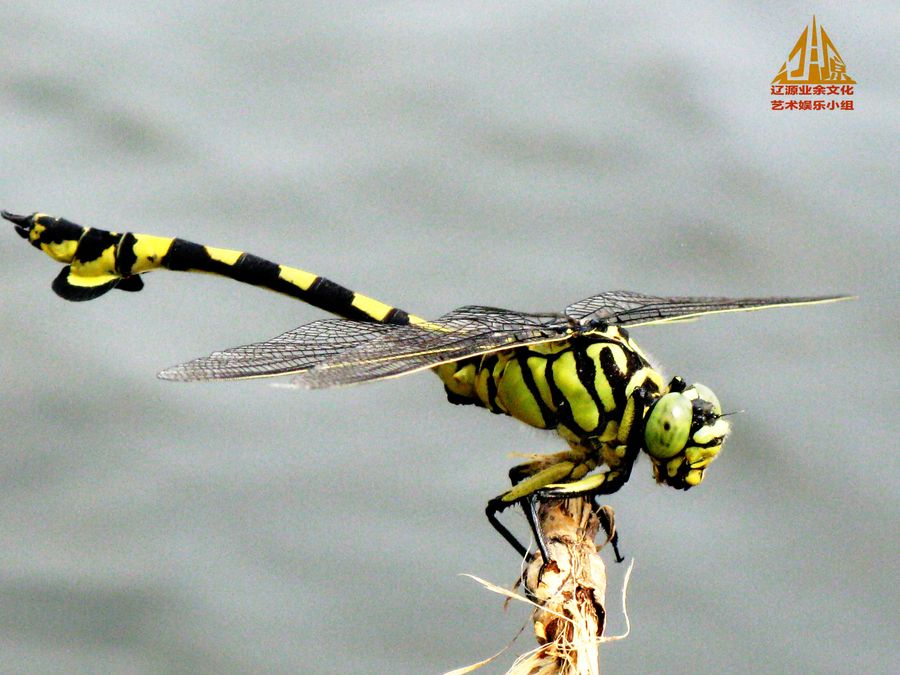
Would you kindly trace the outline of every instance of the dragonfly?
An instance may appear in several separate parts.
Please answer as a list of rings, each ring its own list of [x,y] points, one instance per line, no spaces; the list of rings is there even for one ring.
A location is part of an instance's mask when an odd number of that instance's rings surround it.
[[[160,371],[159,378],[183,382],[290,376],[296,386],[317,389],[388,379],[426,370],[437,373],[450,403],[476,406],[556,434],[567,446],[563,451],[533,457],[509,470],[511,487],[487,502],[487,520],[522,557],[529,551],[498,518],[511,505],[521,505],[544,562],[550,560],[536,513],[539,502],[578,497],[593,498],[618,491],[628,480],[640,453],[648,455],[656,482],[684,491],[701,484],[709,466],[719,455],[731,427],[712,389],[677,376],[667,381],[629,334],[629,328],[693,320],[704,315],[833,302],[850,298],[846,295],[783,297],[665,297],[621,290],[600,293],[571,304],[559,313],[534,313],[482,306],[463,306],[431,321],[356,292],[319,275],[236,250],[207,246],[178,238],[94,229],[39,212],[26,216],[3,212],[2,217],[12,222],[20,236],[64,266],[52,284],[53,291],[68,301],[90,301],[114,289],[133,292],[143,289],[143,274],[156,269],[210,273],[294,297],[339,317],[314,321],[270,339],[218,351]]]

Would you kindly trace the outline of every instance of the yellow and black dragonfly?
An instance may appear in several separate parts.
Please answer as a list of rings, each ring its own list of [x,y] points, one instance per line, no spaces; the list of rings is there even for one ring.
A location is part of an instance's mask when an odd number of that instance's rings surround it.
[[[569,448],[519,465],[510,470],[511,488],[488,502],[486,513],[493,526],[523,556],[528,551],[497,518],[510,505],[521,503],[544,560],[550,559],[534,513],[537,501],[613,493],[625,483],[641,450],[649,456],[656,481],[684,491],[701,483],[708,465],[718,456],[730,428],[717,397],[705,384],[688,384],[678,376],[666,382],[625,330],[630,327],[689,320],[708,314],[838,301],[849,296],[737,298],[709,297],[661,297],[625,291],[604,292],[572,304],[559,313],[531,313],[481,306],[464,306],[429,321],[353,291],[320,276],[236,250],[211,247],[176,238],[98,230],[40,213],[24,216],[2,212],[23,238],[65,266],[53,282],[54,292],[70,301],[91,300],[113,289],[139,291],[143,287],[142,274],[157,268],[216,274],[295,297],[343,318],[313,321],[269,340],[223,350],[161,371],[160,378],[181,381],[238,379],[290,375],[299,387],[322,388],[390,378],[429,369],[439,376],[451,403],[480,406],[541,429],[555,430]]]

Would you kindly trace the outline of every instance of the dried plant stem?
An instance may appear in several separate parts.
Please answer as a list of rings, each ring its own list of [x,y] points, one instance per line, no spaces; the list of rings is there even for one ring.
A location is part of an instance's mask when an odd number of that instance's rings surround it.
[[[541,504],[538,515],[541,528],[545,535],[551,562],[545,567],[539,552],[531,558],[522,576],[528,597],[541,606],[532,615],[534,631],[540,647],[519,658],[508,671],[512,675],[599,675],[599,647],[605,621],[606,570],[594,541],[600,528],[600,520],[593,510],[590,499],[577,498]],[[609,509],[610,525],[612,515]]]

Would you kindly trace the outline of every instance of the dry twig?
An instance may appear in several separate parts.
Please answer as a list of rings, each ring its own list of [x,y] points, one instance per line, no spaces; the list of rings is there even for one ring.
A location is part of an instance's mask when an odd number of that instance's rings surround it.
[[[541,646],[517,659],[510,670],[510,675],[597,675],[599,671],[599,647],[605,621],[606,570],[594,541],[600,528],[600,520],[591,507],[591,499],[578,498],[541,504],[538,515],[552,561],[545,568],[539,552],[533,555],[522,575],[527,596],[539,605],[532,614],[535,636]],[[612,529],[612,510],[605,506],[607,516]]]
[[[535,552],[527,560],[520,579],[512,590],[503,588],[472,575],[466,574],[489,590],[535,607],[532,616],[533,627],[539,646],[520,656],[508,671],[508,675],[599,675],[599,645],[603,642],[618,640],[627,636],[602,637],[606,615],[605,607],[606,575],[604,563],[599,554],[606,541],[597,546],[595,540],[602,524],[610,540],[615,531],[612,508],[605,506],[600,509],[600,516],[593,510],[590,499],[577,498],[567,500],[542,503],[537,514],[552,561],[545,568],[539,552]],[[449,672],[445,675],[466,675],[495,660],[513,644],[514,638],[506,647],[487,659]],[[520,584],[524,584],[526,597],[515,592]],[[626,588],[631,570],[630,566],[625,578]],[[623,611],[625,599],[623,587]]]

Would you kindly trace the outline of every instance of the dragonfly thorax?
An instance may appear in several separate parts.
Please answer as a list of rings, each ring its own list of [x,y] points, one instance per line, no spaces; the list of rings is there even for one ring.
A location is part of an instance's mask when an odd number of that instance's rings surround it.
[[[730,425],[722,418],[719,400],[707,386],[697,383],[689,386],[680,378],[675,378],[667,385],[625,331],[612,327],[603,332],[563,340],[498,351],[440,366],[436,370],[452,403],[481,406],[495,413],[509,415],[536,428],[553,429],[573,446],[582,448],[610,467],[620,464],[628,451],[629,438],[635,438],[651,459],[656,481],[684,490],[701,483],[706,468],[720,451]],[[643,398],[642,414],[634,416],[631,399],[637,394]]]
[[[478,405],[499,414],[507,414],[534,427],[554,430],[569,442],[593,446],[616,439],[632,393],[640,387],[652,399],[663,392],[664,380],[624,331],[613,327],[601,333],[574,336],[568,339],[503,350],[440,366],[436,370],[443,381],[451,403]]]

